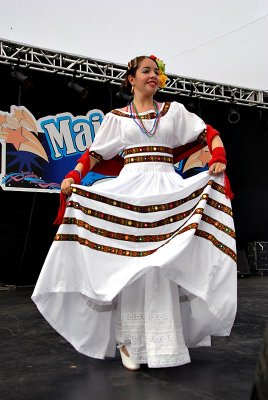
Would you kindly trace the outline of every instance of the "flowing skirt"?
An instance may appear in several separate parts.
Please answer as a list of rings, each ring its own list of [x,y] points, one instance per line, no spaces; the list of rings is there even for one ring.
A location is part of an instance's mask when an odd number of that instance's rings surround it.
[[[184,180],[174,170],[173,165],[160,162],[143,162],[125,165],[118,177],[87,187],[73,184],[72,194],[68,201],[63,222],[59,228],[48,254],[34,290],[32,298],[39,310],[53,328],[71,343],[76,350],[88,356],[101,359],[115,356],[116,343],[125,343],[130,354],[136,362],[147,363],[149,367],[165,367],[183,364],[190,361],[188,348],[198,346],[208,346],[212,335],[224,336],[229,335],[236,315],[237,281],[235,233],[230,201],[224,194],[224,176],[212,176],[206,171]]]

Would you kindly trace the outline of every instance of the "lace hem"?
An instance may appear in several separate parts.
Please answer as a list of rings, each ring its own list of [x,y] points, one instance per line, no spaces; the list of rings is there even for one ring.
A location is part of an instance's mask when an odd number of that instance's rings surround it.
[[[189,353],[184,341],[182,327],[177,317],[171,313],[156,313],[152,314],[138,313],[122,313],[117,316],[115,323],[116,340],[121,343],[125,343],[130,355],[136,363],[145,364],[152,368],[157,368],[177,366],[190,362]]]
[[[184,352],[183,353],[175,354],[150,355],[150,357],[141,354],[137,354],[131,350],[129,349],[128,349],[130,356],[136,363],[143,364],[148,364],[149,369],[150,368],[160,368],[173,367],[185,364],[191,362],[190,356],[188,350],[188,349]]]

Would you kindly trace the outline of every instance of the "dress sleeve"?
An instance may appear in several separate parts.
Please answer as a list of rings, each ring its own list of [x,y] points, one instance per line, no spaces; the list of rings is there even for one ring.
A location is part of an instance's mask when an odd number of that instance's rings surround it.
[[[107,160],[112,158],[118,154],[123,150],[124,146],[122,139],[121,124],[120,117],[116,116],[111,113],[105,114],[105,116],[97,132],[92,144],[90,148],[89,154],[98,161],[100,161],[103,159]]]
[[[174,122],[174,147],[176,147],[187,144],[187,143],[192,142],[198,139],[200,135],[204,132],[206,128],[206,124],[200,117],[195,114],[188,111],[183,104],[176,102],[172,102],[172,115]]]

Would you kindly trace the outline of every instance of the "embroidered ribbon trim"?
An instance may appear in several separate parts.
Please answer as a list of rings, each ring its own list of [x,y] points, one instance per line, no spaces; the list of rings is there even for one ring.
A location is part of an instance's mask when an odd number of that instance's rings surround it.
[[[64,217],[62,223],[68,225],[75,225],[81,227],[90,232],[100,236],[106,237],[110,239],[126,241],[131,242],[157,242],[162,241],[168,239],[175,234],[178,230],[178,228],[170,232],[161,234],[139,235],[133,235],[133,234],[111,231],[92,225],[87,222],[77,218],[73,217]],[[201,219],[207,223],[216,227],[220,231],[235,239],[235,233],[233,229],[209,216],[203,213],[204,209],[203,208],[199,208],[194,211],[193,215],[198,214],[202,214]],[[139,223],[142,225],[141,228],[152,227],[158,227],[162,225],[171,224],[182,220],[190,216],[192,210],[188,210],[186,213],[182,213],[165,219],[161,221],[157,221],[154,223],[147,223],[149,222]],[[138,224],[133,221],[131,227],[136,228]],[[92,214],[90,215],[97,216]]]
[[[173,164],[173,157],[156,155],[149,155],[147,156],[137,156],[126,158],[125,157],[124,164],[127,164],[141,162],[158,162],[169,163]]]
[[[143,257],[152,254],[162,247],[167,243],[173,239],[171,238],[160,246],[150,250],[139,251],[128,249],[122,249],[93,242],[85,238],[80,237],[75,234],[57,234],[55,237],[55,241],[74,241],[79,242],[79,244],[95,250],[107,253],[131,257]],[[198,229],[198,223],[192,223],[187,226],[183,227],[180,231],[175,234],[175,236],[182,234],[190,230],[195,230],[195,235],[210,241],[216,248],[224,253],[230,257],[236,262],[237,258],[236,253],[230,248],[221,242],[216,239],[214,235],[210,234],[207,232]]]
[[[125,113],[117,109],[115,109],[110,112],[113,113],[115,115],[123,117],[131,118],[131,116],[129,113]],[[160,110],[160,117],[164,116],[166,114],[170,107],[171,102],[165,102],[163,107],[162,110],[161,112]],[[141,118],[144,119],[153,119],[156,117],[156,113],[153,111],[154,112],[149,112],[151,113],[141,115]],[[137,118],[136,115],[135,118]]]
[[[145,205],[141,206],[117,200],[101,195],[95,193],[89,192],[83,189],[76,187],[71,188],[72,192],[77,194],[79,196],[87,198],[98,202],[103,203],[110,205],[114,207],[125,209],[136,212],[141,213],[146,213],[159,212],[173,209],[189,201],[197,199],[202,193],[205,189],[207,185],[193,192],[189,195],[184,198],[176,200],[173,202],[158,204]],[[204,199],[209,197],[207,194],[203,194],[202,196]]]
[[[89,151],[89,155],[99,162],[101,162],[103,158],[102,156],[94,151]]]
[[[71,190],[79,196],[83,197],[99,202],[111,205],[111,206],[129,210],[140,213],[146,213],[159,212],[173,209],[192,200],[197,199],[201,194],[203,199],[208,199],[209,195],[205,193],[203,194],[201,193],[205,190],[206,186],[211,185],[213,189],[223,194],[224,194],[224,187],[212,180],[210,180],[207,184],[193,192],[184,198],[179,199],[171,202],[159,204],[153,204],[145,206],[140,206],[129,203],[123,202],[118,200],[94,193],[85,190],[77,187],[72,187]],[[209,205],[229,214],[231,216],[233,216],[232,209],[226,205],[222,204],[215,200],[209,199]],[[87,213],[88,208],[82,207],[86,210],[83,212]],[[77,203],[77,207],[79,207],[79,203]]]
[[[161,146],[141,146],[139,147],[135,147],[129,148],[124,150],[124,156],[131,154],[143,153],[146,152],[146,153],[151,152],[156,152],[173,154],[173,149],[169,147]]]

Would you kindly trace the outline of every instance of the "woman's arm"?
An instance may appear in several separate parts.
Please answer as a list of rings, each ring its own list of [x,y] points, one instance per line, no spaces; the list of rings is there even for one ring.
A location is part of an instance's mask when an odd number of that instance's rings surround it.
[[[220,150],[221,156],[226,154],[225,153],[223,143],[219,135],[217,135],[213,137],[211,144],[212,159],[210,163],[209,164],[209,173],[212,174],[216,175],[222,173],[226,170],[226,160],[225,162],[217,161],[213,162],[213,157],[215,157],[215,153]]]
[[[70,176],[68,178],[68,173],[65,178],[63,180],[61,184],[61,190],[64,194],[69,195],[70,195],[71,191],[70,187],[73,183],[77,183],[75,182],[75,178]],[[70,174],[71,176],[73,171],[75,175],[75,171],[79,172],[78,173],[77,176],[79,176],[81,181],[81,176],[82,178],[85,174],[82,172],[85,170],[85,166],[84,163],[80,162],[78,162],[74,170],[70,172]],[[97,162],[98,161],[89,155],[88,158],[90,165],[88,169],[87,167],[87,172],[91,170],[95,165]]]

